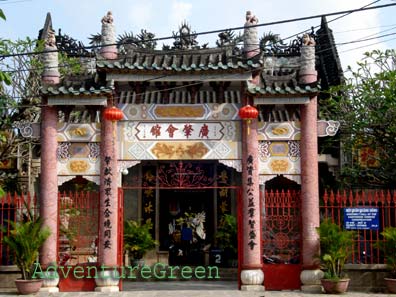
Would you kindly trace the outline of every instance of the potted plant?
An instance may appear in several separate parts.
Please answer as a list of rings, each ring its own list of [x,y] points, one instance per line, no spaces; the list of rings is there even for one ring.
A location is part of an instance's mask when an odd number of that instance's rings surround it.
[[[222,216],[216,235],[217,245],[222,249],[225,259],[227,260],[228,266],[235,267],[237,266],[238,251],[237,246],[238,246],[237,231],[237,221],[235,216],[227,214]]]
[[[353,244],[354,232],[352,231],[342,230],[342,228],[329,220],[324,220],[317,229],[320,241],[320,254],[319,258],[323,269],[324,269],[324,277],[321,281],[324,289],[326,293],[343,293],[347,290],[349,283],[349,279],[346,275],[343,270],[346,261],[351,252]]]
[[[142,259],[147,252],[148,251],[156,247],[157,241],[153,239],[150,231],[153,226],[150,219],[144,223],[140,223],[134,220],[126,220],[124,223],[124,249],[128,254],[128,256],[133,258],[136,262],[140,262],[140,267],[142,264]]]
[[[29,294],[36,293],[41,287],[43,279],[32,278],[35,268],[35,263],[38,257],[40,248],[43,244],[50,234],[50,230],[47,228],[42,226],[42,219],[38,216],[35,217],[32,212],[28,210],[27,214],[22,221],[15,222],[8,221],[12,228],[9,235],[4,236],[3,240],[5,245],[9,247],[14,253],[14,257],[16,264],[21,271],[22,278],[15,281],[16,287],[21,294]]]
[[[378,243],[379,248],[383,251],[386,262],[387,267],[389,270],[389,277],[385,279],[385,283],[389,292],[392,293],[396,293],[396,227],[386,227],[381,234],[385,240]]]

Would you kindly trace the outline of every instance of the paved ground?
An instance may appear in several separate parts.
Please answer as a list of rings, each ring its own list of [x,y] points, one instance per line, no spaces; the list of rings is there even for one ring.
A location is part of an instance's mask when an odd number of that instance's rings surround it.
[[[246,292],[238,291],[235,282],[206,282],[202,281],[196,282],[177,282],[170,281],[166,282],[125,282],[124,291],[116,293],[83,292],[55,293],[48,293],[40,292],[35,296],[72,297],[80,296],[93,297],[116,296],[151,297],[185,297],[212,296],[221,297],[225,296],[234,297],[299,297],[338,296],[336,295],[314,294],[303,293],[299,291],[276,291],[254,292]],[[349,292],[341,296],[345,297],[376,296],[376,297],[395,296],[395,295],[380,294],[356,292]],[[0,292],[0,296],[16,296],[17,292]]]

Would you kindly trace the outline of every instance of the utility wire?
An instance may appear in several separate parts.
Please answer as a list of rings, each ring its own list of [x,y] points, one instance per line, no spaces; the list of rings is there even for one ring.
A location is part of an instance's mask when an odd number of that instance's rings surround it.
[[[367,41],[388,36],[395,35],[396,33],[390,33],[392,34],[387,34],[376,37],[363,39],[360,39],[348,42],[337,44],[338,45],[344,45],[354,43]],[[152,92],[162,92],[171,90],[176,89],[184,88],[190,86],[198,84],[200,84],[205,81],[199,81],[201,82],[196,82],[192,84],[180,86],[175,87],[166,89],[153,91],[149,91],[149,93]],[[21,99],[36,98],[38,97],[32,96],[15,97],[17,96],[13,97],[9,97],[7,98],[14,99]],[[350,51],[353,50],[358,49],[372,45],[376,44],[378,43],[374,43],[372,44],[352,49],[347,50],[342,52]],[[24,70],[16,70],[12,72],[25,71],[26,70]],[[154,80],[159,78],[161,77],[156,77],[158,78],[153,78],[149,80]],[[326,50],[318,51],[317,53],[323,52],[327,50],[325,49]],[[139,95],[143,95],[146,93],[142,93],[140,94],[136,94]],[[118,96],[114,98],[119,100]],[[31,107],[31,105],[29,105],[25,107]],[[23,106],[19,106],[16,108],[20,108]],[[386,41],[393,40],[394,39],[390,39]],[[10,106],[9,108],[15,108],[11,106]],[[254,70],[250,70],[248,72],[252,71]],[[389,30],[385,30],[385,31],[389,31],[390,29]],[[62,67],[66,67],[68,66],[64,66]],[[9,71],[7,72],[11,72],[13,71]],[[259,69],[254,69],[257,70]]]
[[[155,92],[160,93],[166,91],[171,91],[177,89],[181,89],[192,86],[202,84],[205,80],[200,81],[196,82],[185,85],[178,86],[165,89],[161,90],[157,90],[147,91],[143,93],[137,93],[136,96],[141,96],[146,94],[150,94]],[[39,107],[48,106],[44,104],[36,104],[34,105],[23,105],[4,107],[6,106],[0,107],[0,109],[14,109],[29,108],[35,106]],[[6,97],[12,99],[32,99],[36,98],[40,96],[40,94],[35,95],[37,96],[32,95],[28,96],[22,96]],[[358,47],[346,50],[339,52],[348,52],[354,50],[359,49],[383,42],[377,42],[371,44]],[[245,73],[264,69],[264,67],[260,67],[253,70],[249,70],[244,72]],[[233,73],[229,74],[224,74],[224,77],[235,75],[240,75],[238,74]],[[324,49],[315,53],[319,53],[327,51],[332,49]],[[122,96],[113,96],[113,99],[120,99]],[[149,79],[154,80],[164,76],[159,76]],[[396,32],[391,34],[387,34],[384,36],[396,35]],[[388,41],[395,40],[396,38],[385,40]],[[371,38],[363,41],[371,40],[377,38]],[[352,41],[350,43],[354,43],[359,41]],[[344,43],[341,45],[347,45],[348,43]],[[210,77],[207,78],[210,79]]]
[[[305,30],[293,35],[287,37],[282,40],[286,40],[304,33],[309,32],[309,31],[317,28],[321,26],[320,25],[316,25],[318,26],[313,27],[310,29]],[[348,12],[331,20],[326,22],[328,23],[332,22],[347,16],[354,12]],[[370,3],[360,8],[363,9],[364,9],[376,3],[381,1],[382,0],[377,0],[375,1]]]
[[[4,70],[0,70],[1,71],[5,73],[15,73],[35,71],[41,71],[47,69],[56,69],[54,68],[63,69],[61,68],[67,69],[71,67],[71,66],[66,64],[64,65],[63,65],[48,67],[43,66],[34,68],[16,69],[9,70],[5,69]],[[333,45],[338,46],[342,46],[355,43],[364,42],[380,38],[396,35],[396,32],[392,33],[376,36],[373,34],[362,37],[358,39],[346,42],[340,43],[336,43]],[[332,49],[325,49],[317,51],[316,50],[316,54],[319,54],[327,51]],[[392,30],[396,28],[396,26],[389,29],[381,31],[375,34],[378,34],[382,32],[386,32]],[[96,58],[95,63],[103,61],[108,61],[105,59],[100,59]],[[83,67],[83,62],[79,60],[78,64]],[[256,48],[251,50],[254,51],[259,50],[259,47]],[[238,57],[242,58],[242,55],[238,56],[235,57],[239,58]],[[258,44],[249,44],[252,45],[257,45],[258,47]],[[357,49],[361,48],[360,46],[359,48],[355,48]],[[72,64],[74,64],[73,61]],[[372,36],[374,37],[369,37]],[[365,47],[367,46],[362,46]],[[184,53],[179,53],[182,54]]]
[[[30,68],[10,69],[11,67],[7,66],[7,69],[0,70],[1,72],[8,73],[30,72],[31,71],[41,71],[45,69],[52,69],[56,68],[63,69],[67,69],[77,64],[84,67],[84,62],[80,60],[80,61],[75,60],[70,63],[71,65],[67,63],[60,64],[59,66],[55,66],[47,67],[43,66],[34,68]],[[394,33],[376,36],[375,34],[378,34],[392,30],[396,28],[393,24],[394,27],[384,30],[378,32],[374,34],[367,35],[363,37],[350,41],[342,43],[335,43],[334,46],[340,46],[354,43],[363,42],[379,38],[390,36],[396,34]],[[103,61],[107,61],[107,59],[95,57],[95,63]],[[327,49],[322,49],[324,50],[316,51],[316,55],[321,53],[327,51]],[[178,53],[173,53],[176,55],[184,55],[183,51]],[[242,54],[234,57],[239,58],[243,58]],[[255,51],[259,49],[259,47],[255,48],[250,51]],[[255,45],[259,46],[259,44],[248,44],[251,45]],[[369,37],[374,36],[371,38]]]
[[[331,13],[321,14],[303,17],[283,20],[264,23],[260,24],[250,25],[248,28],[262,27],[267,26],[295,22],[317,18],[320,18],[324,16],[330,16],[343,14],[347,14],[369,10],[384,8],[389,7],[396,6],[396,2],[392,4],[387,4],[369,7],[340,11]],[[197,33],[185,35],[188,37],[218,33],[230,30],[232,31],[237,30],[245,29],[245,26],[239,26],[230,28],[205,31]],[[26,55],[33,55],[42,53],[57,52],[61,52],[61,50],[47,50],[49,51],[35,52],[28,52],[22,53],[6,54],[0,55],[0,59],[10,57]],[[147,40],[142,40],[136,41],[133,43],[141,43],[149,41],[158,41],[170,39],[174,39],[174,36],[169,36],[167,37],[163,37],[155,38]],[[103,47],[103,45],[94,45],[90,46],[77,47],[76,49],[91,49],[96,48]],[[113,44],[106,44],[106,46],[120,45],[120,43],[115,43]],[[123,44],[128,44],[127,42]]]

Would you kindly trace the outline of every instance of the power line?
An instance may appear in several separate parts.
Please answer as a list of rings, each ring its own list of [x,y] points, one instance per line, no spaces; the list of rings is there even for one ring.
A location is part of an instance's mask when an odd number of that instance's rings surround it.
[[[138,95],[143,95],[147,93],[160,92],[168,91],[185,88],[191,86],[200,84],[206,81],[207,80],[202,80],[200,81],[185,85],[173,87],[161,90],[150,91],[143,93],[135,94]],[[353,44],[359,42],[363,42],[389,36],[396,35],[396,31],[395,33],[386,34],[381,36],[364,39],[360,39],[352,41],[339,44],[338,45],[340,46],[349,44]],[[23,99],[36,98],[40,96],[40,94],[36,94],[38,95],[22,96],[8,96],[8,98],[13,99]],[[378,43],[374,43],[367,45],[351,49],[346,50],[340,52],[346,52],[358,49],[377,44],[382,42],[376,42]],[[146,80],[147,81],[153,80],[164,77],[168,76],[170,75],[163,75],[156,77]],[[264,67],[260,67],[253,70],[249,70],[244,72],[245,73],[255,71],[262,69],[264,69]],[[325,52],[332,49],[322,49],[324,50],[317,51],[316,54],[321,54],[319,53]],[[233,76],[233,75],[237,75],[239,74],[232,73],[230,74],[224,74],[224,77]],[[113,99],[118,99],[121,97],[119,96],[114,96]],[[394,40],[395,38],[391,39],[385,40],[387,41]],[[8,108],[14,108],[16,107],[11,106]],[[206,79],[210,79],[210,75],[209,77]],[[19,70],[22,71],[26,71],[24,70]],[[14,71],[17,72],[18,70]],[[28,106],[31,107],[31,105]]]
[[[329,23],[337,20],[347,16],[354,12],[346,12],[346,13],[329,21],[326,22]],[[311,30],[310,29],[306,29],[308,30],[305,30],[296,34],[289,36],[283,39],[284,40],[286,40],[299,35],[307,32]],[[364,9],[382,0],[377,0],[375,1],[370,3],[360,8],[360,9]],[[312,29],[316,29],[316,28],[320,27],[320,25],[316,25],[318,26],[312,27]]]
[[[396,6],[396,3],[392,4],[387,4],[369,7],[364,7],[356,9],[347,10],[330,13],[309,16],[297,18],[283,20],[264,23],[260,24],[250,25],[249,28],[261,27],[286,23],[302,21],[316,18],[320,18],[326,16],[331,16],[343,14],[347,14],[369,10],[378,9],[387,7]],[[245,26],[238,26],[240,27],[235,27],[223,29],[212,30],[186,35],[190,37],[192,36],[207,35],[216,33],[220,33],[226,31],[233,31],[238,30],[245,29]],[[26,55],[32,55],[45,53],[67,51],[63,50],[47,50],[49,51],[35,52],[31,52],[8,54],[0,55],[0,59],[4,58],[11,57]],[[174,36],[169,36],[167,37],[162,37],[145,40],[134,41],[134,43],[141,43],[149,41],[158,41],[170,39],[174,39]],[[96,48],[103,47],[103,45],[94,45],[90,46],[86,46],[78,47],[75,49],[92,49]],[[106,46],[121,45],[118,43],[112,44],[106,44]],[[127,42],[122,44],[128,44]]]
[[[8,70],[7,69],[1,70],[0,68],[0,72],[1,71],[5,73],[17,73],[22,72],[39,71],[47,69],[56,69],[54,68],[63,69],[67,69],[71,67],[71,66],[66,63],[58,66],[54,66],[50,67],[43,66],[34,68],[28,68],[22,69],[24,68]],[[341,43],[336,43],[333,45],[338,46],[342,46],[344,45],[356,43],[369,41],[375,39],[391,36],[396,34],[396,33],[390,33],[388,34],[387,34],[376,36],[373,34],[368,35],[355,40],[350,41]],[[383,30],[375,34],[378,34],[382,32],[386,32],[392,30],[396,28],[396,26],[386,30]],[[84,64],[83,61],[73,61],[72,64],[76,64],[77,63],[81,66]],[[96,57],[95,59],[95,63],[103,61],[107,61],[107,59],[99,59]],[[328,49],[322,49],[324,50],[316,51],[316,55],[321,53],[330,50]],[[259,47],[255,48],[250,51],[255,51],[259,49]],[[174,53],[175,55],[182,54],[180,55],[185,54],[181,52],[179,53]],[[248,44],[251,45],[256,45],[258,46],[260,44]],[[235,57],[239,57],[242,58],[242,54],[238,56]],[[372,37],[370,39],[370,36],[374,36]]]

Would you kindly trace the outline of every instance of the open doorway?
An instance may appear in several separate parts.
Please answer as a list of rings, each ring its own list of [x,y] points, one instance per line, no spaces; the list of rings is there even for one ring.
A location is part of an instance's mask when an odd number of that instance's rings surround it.
[[[159,232],[160,250],[169,251],[169,265],[176,265],[181,264],[186,265],[203,265],[205,260],[204,255],[205,246],[212,242],[214,233],[214,189],[164,189],[160,190],[159,199],[160,210],[159,219]]]

